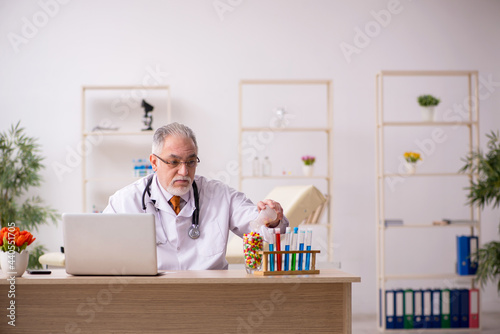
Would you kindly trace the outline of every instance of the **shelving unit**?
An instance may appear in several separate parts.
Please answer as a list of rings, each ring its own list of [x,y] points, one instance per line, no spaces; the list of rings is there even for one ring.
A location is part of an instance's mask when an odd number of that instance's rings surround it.
[[[133,175],[133,159],[149,156],[154,130],[141,131],[144,126],[142,119],[144,111],[141,107],[142,98],[155,107],[152,112],[154,128],[171,122],[171,103],[169,86],[82,86],[82,140],[81,144],[82,186],[82,212],[90,212],[97,209],[92,206],[97,205],[99,211],[103,209],[107,203],[107,198],[117,190],[139,178]],[[117,130],[103,129],[107,127],[117,127]],[[101,125],[101,129],[95,129],[96,125]]]
[[[418,218],[424,213],[413,210],[410,223],[398,226],[386,226],[384,222],[388,219],[395,219],[387,214],[387,197],[397,191],[394,186],[388,191],[389,181],[398,178],[405,181],[410,180],[417,180],[422,183],[429,179],[436,183],[442,180],[453,178],[467,178],[470,182],[477,176],[470,173],[466,174],[441,170],[417,172],[410,175],[388,169],[386,146],[390,143],[386,139],[386,131],[390,128],[404,128],[407,134],[415,133],[415,128],[443,129],[464,129],[467,144],[466,153],[470,153],[479,147],[479,126],[478,71],[382,71],[376,75],[376,233],[377,303],[379,330],[384,332],[386,328],[385,296],[388,284],[392,281],[401,281],[426,280],[444,282],[464,282],[474,288],[473,276],[461,276],[452,272],[444,273],[424,273],[425,269],[421,267],[419,273],[398,274],[388,273],[386,268],[388,264],[387,243],[390,237],[394,238],[394,234],[405,241],[401,242],[400,251],[407,251],[407,242],[414,238],[416,234],[426,231],[429,236],[440,231],[450,236],[443,243],[443,247],[456,249],[455,237],[456,231],[461,230],[465,234],[480,236],[480,210],[469,206],[466,219],[477,223],[462,224],[434,225],[427,219]],[[400,80],[405,77],[409,80],[433,79],[440,77],[445,80],[452,80],[448,77],[457,77],[466,82],[464,99],[456,102],[460,103],[464,101],[464,113],[458,117],[431,122],[425,122],[414,120],[388,120],[385,115],[387,96],[391,93],[390,89],[385,90],[387,77],[399,77],[390,80]],[[453,331],[470,331],[475,329],[467,328],[452,328]],[[455,203],[457,207],[463,207],[466,200],[465,196],[461,202]],[[441,204],[428,202],[429,207],[435,207]],[[426,160],[432,160],[434,156],[430,153]],[[452,115],[451,106],[445,115]],[[410,251],[416,253],[422,249],[411,249]],[[446,143],[454,142],[449,136]],[[407,110],[396,110],[402,114]],[[414,103],[418,106],[415,95]],[[432,92],[418,92],[415,94],[426,93]],[[458,82],[457,87],[464,83]],[[457,133],[456,140],[461,136]],[[404,84],[399,87],[409,87]],[[438,220],[444,217],[434,217]],[[411,203],[406,205],[411,208]],[[391,236],[386,235],[391,231]],[[395,103],[392,107],[399,105]],[[429,330],[438,330],[434,328]]]
[[[239,86],[239,150],[238,183],[240,191],[244,191],[246,182],[264,182],[261,189],[265,189],[265,195],[275,186],[296,184],[302,181],[309,183],[314,182],[323,183],[325,192],[331,203],[332,199],[332,132],[332,84],[330,80],[241,80]],[[267,176],[254,176],[245,170],[244,153],[245,148],[243,146],[245,134],[263,132],[270,133],[277,138],[282,138],[287,136],[300,137],[306,142],[310,142],[312,148],[316,145],[311,136],[324,136],[321,140],[326,152],[324,157],[314,165],[322,164],[322,171],[319,175],[307,176],[300,175],[299,173],[282,175],[276,172],[276,159],[273,163],[274,174]],[[303,100],[297,103],[300,107],[294,108],[292,112],[302,120],[301,124],[293,124],[281,127],[273,125],[271,121],[269,125],[263,126],[245,123],[245,103],[253,100],[245,96],[245,89],[256,87],[268,89],[288,88],[301,89],[305,91]],[[307,99],[316,99],[327,104],[322,106],[326,115],[322,124],[307,125],[310,119],[307,115],[309,104],[315,104]],[[331,262],[333,251],[333,232],[331,216],[331,204],[330,203],[326,211],[326,227],[328,231],[328,258]],[[297,152],[295,156],[291,154],[293,151],[281,144],[280,149],[288,155],[282,159],[288,160],[284,164],[295,164],[299,163],[296,159],[300,159],[301,152]],[[279,103],[289,103],[290,99],[298,99],[297,95],[289,94]],[[255,94],[255,99],[266,99],[266,94]],[[283,105],[272,105],[269,113],[276,107],[283,107]]]

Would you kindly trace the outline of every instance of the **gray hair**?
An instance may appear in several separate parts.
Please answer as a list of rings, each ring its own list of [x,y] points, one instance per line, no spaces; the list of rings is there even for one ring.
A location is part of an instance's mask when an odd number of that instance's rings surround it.
[[[195,135],[193,131],[188,127],[179,123],[175,122],[161,127],[156,130],[153,137],[152,149],[152,153],[159,155],[163,149],[164,142],[167,136],[177,136],[189,138],[193,141],[197,152],[198,151],[198,147]]]

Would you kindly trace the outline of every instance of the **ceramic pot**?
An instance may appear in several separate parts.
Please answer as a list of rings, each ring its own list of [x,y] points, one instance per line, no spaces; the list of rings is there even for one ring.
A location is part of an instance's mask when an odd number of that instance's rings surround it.
[[[303,170],[304,176],[308,176],[309,177],[313,175],[314,167],[313,165],[303,165]]]
[[[416,163],[406,162],[405,163],[405,167],[407,174],[415,174],[416,170]]]
[[[422,107],[421,110],[422,118],[424,122],[434,122],[435,120],[435,111],[434,106],[430,106],[428,107]]]
[[[18,277],[22,276],[26,270],[28,265],[29,255],[28,250],[24,250],[20,253],[14,252],[12,253],[0,251],[0,260],[2,271],[5,275],[13,276]]]

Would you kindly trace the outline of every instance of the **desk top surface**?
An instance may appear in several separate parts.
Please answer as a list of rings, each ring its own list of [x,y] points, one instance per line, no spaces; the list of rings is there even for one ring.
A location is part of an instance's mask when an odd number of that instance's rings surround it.
[[[52,269],[51,275],[31,275],[25,272],[22,277],[17,277],[14,284],[34,284],[38,285],[45,284],[105,284],[118,283],[126,281],[129,284],[239,284],[243,284],[302,283],[346,283],[361,282],[361,278],[357,276],[334,269],[322,269],[320,274],[308,275],[259,276],[248,274],[243,270],[209,270],[169,271],[163,272],[159,275],[155,276],[75,276],[67,274],[64,269]],[[0,285],[7,284],[11,283],[2,272],[0,275]]]

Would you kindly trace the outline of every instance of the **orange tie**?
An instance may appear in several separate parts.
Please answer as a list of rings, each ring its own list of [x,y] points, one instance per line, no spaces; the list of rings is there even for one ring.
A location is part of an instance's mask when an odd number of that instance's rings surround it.
[[[170,203],[172,204],[173,209],[177,216],[179,213],[181,208],[180,207],[180,197],[178,196],[174,196],[170,199]]]

